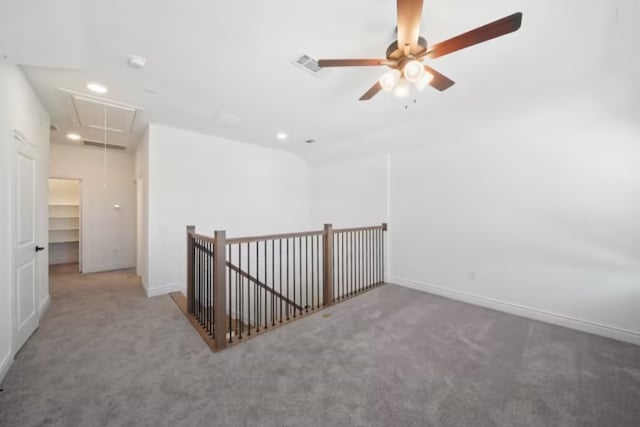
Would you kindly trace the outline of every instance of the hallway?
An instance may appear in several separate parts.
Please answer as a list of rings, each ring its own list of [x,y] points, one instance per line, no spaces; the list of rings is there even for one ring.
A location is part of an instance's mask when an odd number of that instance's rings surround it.
[[[168,296],[147,299],[132,270],[84,275],[73,273],[51,276],[52,303],[39,328],[19,354],[0,391],[0,425],[5,426],[151,426],[202,425],[318,426],[323,425],[474,426],[561,426],[633,426],[640,420],[640,347],[485,309],[389,284],[221,353],[212,353]]]

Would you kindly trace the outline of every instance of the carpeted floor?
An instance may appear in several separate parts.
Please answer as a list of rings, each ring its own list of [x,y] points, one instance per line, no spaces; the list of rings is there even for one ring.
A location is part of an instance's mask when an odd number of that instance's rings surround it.
[[[20,352],[0,391],[0,425],[7,426],[314,426],[640,426],[640,351],[638,347],[390,285],[388,285],[220,353],[213,354],[167,295],[147,300],[133,273],[124,271],[89,275],[69,274],[51,276],[52,304],[39,329]]]

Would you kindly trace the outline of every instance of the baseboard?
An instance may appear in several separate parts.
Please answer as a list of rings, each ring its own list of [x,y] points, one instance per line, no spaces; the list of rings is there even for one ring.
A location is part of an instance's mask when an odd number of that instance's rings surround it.
[[[174,292],[181,292],[182,294],[186,294],[186,292],[183,285],[179,283],[169,284],[164,286],[158,287],[150,287],[146,288],[146,293],[149,298],[162,295],[167,294]]]
[[[402,286],[460,301],[536,320],[561,326],[634,344],[640,345],[640,333],[620,328],[549,312],[499,300],[438,286],[428,284],[413,280],[395,276],[390,278],[390,282]]]
[[[12,365],[14,360],[14,358],[11,349],[10,349],[8,353],[4,356],[0,362],[0,384],[1,384]]]
[[[39,320],[41,320],[44,315],[49,308],[51,303],[50,296],[48,293],[45,298],[41,301],[39,309]]]
[[[127,262],[128,263],[118,263],[98,265],[83,265],[83,269],[82,273],[92,273],[108,271],[128,269],[135,268],[135,263],[131,263]]]

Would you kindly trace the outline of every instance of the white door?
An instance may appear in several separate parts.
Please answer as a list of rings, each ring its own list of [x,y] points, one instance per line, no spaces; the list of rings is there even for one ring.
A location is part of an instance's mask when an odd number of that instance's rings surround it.
[[[20,349],[36,329],[39,321],[38,310],[38,293],[37,289],[38,275],[37,250],[41,248],[37,247],[36,212],[36,150],[31,145],[16,138],[16,143],[14,170],[14,202],[13,206],[14,230],[14,296],[15,300],[14,323],[16,332],[14,342],[16,351]]]

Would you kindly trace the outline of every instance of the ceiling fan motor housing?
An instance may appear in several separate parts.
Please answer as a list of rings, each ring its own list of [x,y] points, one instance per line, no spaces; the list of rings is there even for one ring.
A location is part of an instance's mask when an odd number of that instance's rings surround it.
[[[398,48],[398,42],[394,41],[386,50],[386,55],[387,59],[394,60],[400,60],[405,58],[405,53],[403,48]],[[419,37],[418,42],[418,46],[421,48],[413,48],[410,54],[415,55],[419,54],[427,50],[427,41],[423,37]]]

